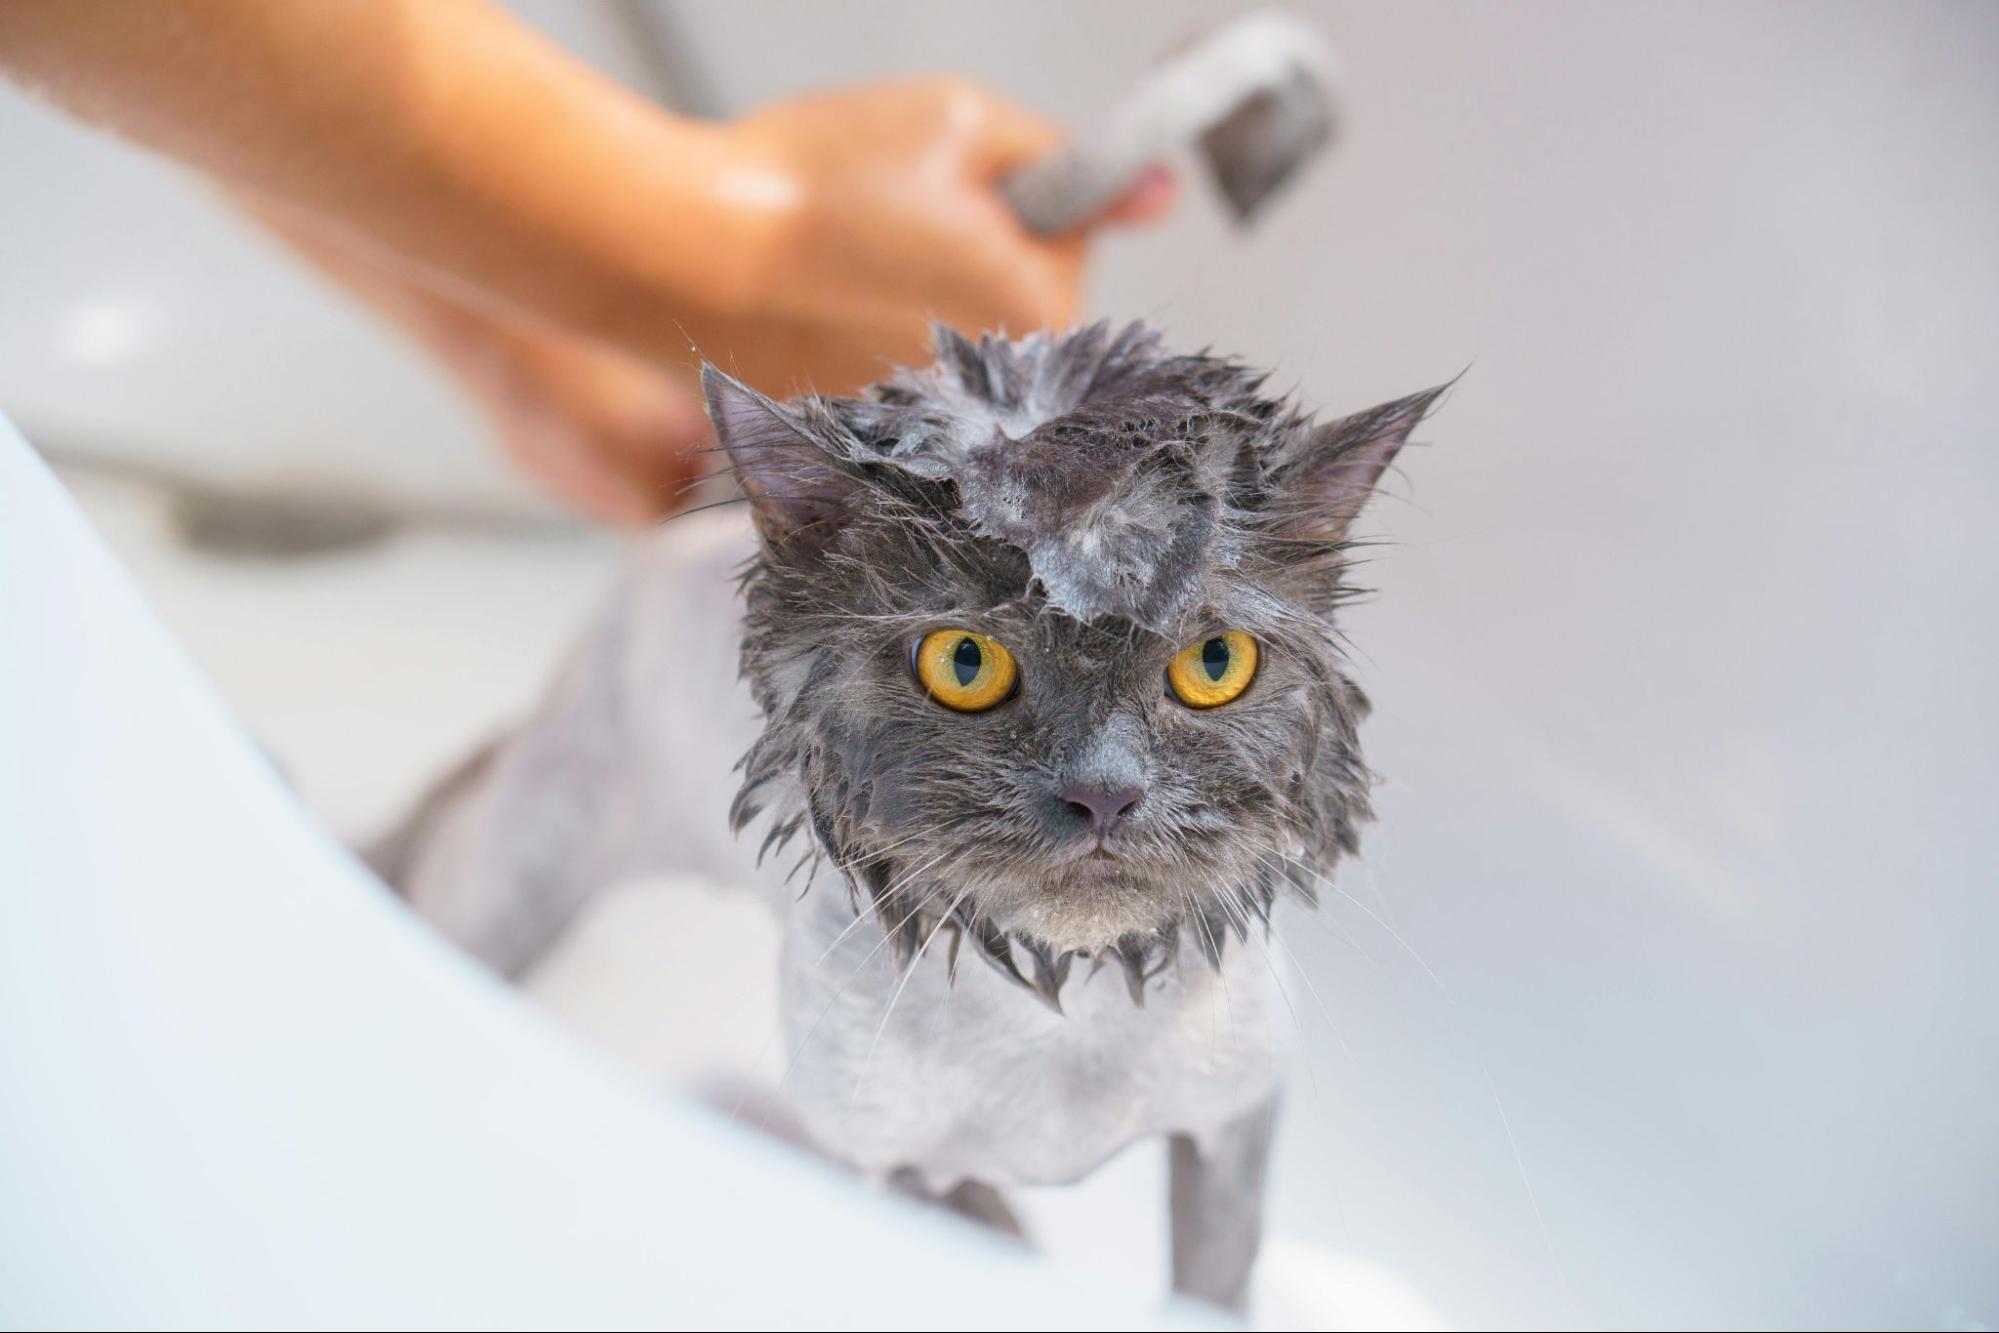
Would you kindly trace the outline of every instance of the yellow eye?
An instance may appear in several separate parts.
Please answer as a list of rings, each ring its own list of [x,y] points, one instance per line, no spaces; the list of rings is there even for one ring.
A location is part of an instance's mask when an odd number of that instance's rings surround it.
[[[1229,702],[1241,695],[1255,677],[1260,653],[1255,640],[1245,632],[1230,630],[1188,647],[1173,658],[1167,669],[1168,682],[1174,694],[1182,703],[1197,709],[1212,708]]]
[[[957,628],[935,631],[922,638],[915,651],[914,666],[918,679],[932,697],[949,708],[964,712],[981,712],[996,706],[1011,695],[1017,679],[1017,668],[1011,653],[994,639],[971,631]]]

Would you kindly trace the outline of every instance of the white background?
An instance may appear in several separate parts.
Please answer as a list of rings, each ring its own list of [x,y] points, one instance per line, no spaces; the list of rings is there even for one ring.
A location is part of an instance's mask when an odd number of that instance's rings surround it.
[[[1307,1057],[1280,1144],[1275,1222],[1288,1247],[1380,1265],[1459,1323],[1999,1324],[1999,917],[1993,887],[1999,556],[1987,517],[1999,495],[1994,378],[1999,312],[1999,11],[1977,6],[1532,6],[1315,6],[1346,64],[1350,133],[1338,153],[1246,237],[1232,236],[1194,178],[1171,224],[1104,243],[1092,305],[1269,365],[1309,403],[1344,412],[1469,371],[1377,510],[1379,601],[1353,615],[1383,815],[1341,898],[1288,932],[1315,995],[1295,992]],[[185,181],[0,92],[0,401],[37,439],[125,450],[236,475],[287,473],[526,503],[486,455],[474,419],[403,349],[217,215]],[[417,539],[353,558],[284,567],[234,566],[173,553],[143,504],[99,485],[86,494],[182,635],[315,804],[348,830],[390,811],[432,763],[524,699],[596,589],[609,554],[601,541]],[[1079,127],[1208,5],[795,6],[667,6],[678,52],[728,111],[809,87],[902,72],[961,71]],[[688,1078],[691,1001],[633,959],[627,930],[545,984],[599,1040]],[[1077,1203],[1037,1204],[1055,1241],[1152,1246],[1148,1167],[1128,1164]],[[623,22],[590,6],[529,6],[618,74],[641,79]],[[674,906],[618,908],[665,931]]]

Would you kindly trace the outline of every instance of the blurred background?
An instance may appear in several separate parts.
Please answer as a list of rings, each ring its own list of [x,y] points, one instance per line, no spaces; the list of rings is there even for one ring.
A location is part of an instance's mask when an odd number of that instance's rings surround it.
[[[1325,26],[1344,65],[1344,141],[1245,235],[1191,182],[1166,226],[1105,239],[1089,306],[1267,366],[1309,406],[1346,412],[1468,372],[1376,511],[1378,599],[1353,613],[1382,818],[1325,910],[1287,921],[1302,1058],[1278,1150],[1265,1320],[1513,1325],[1990,1327],[1999,1324],[1999,818],[1999,537],[1999,7],[1967,5],[1529,5],[1292,5]],[[0,88],[0,405],[59,468],[154,603],[321,817],[345,837],[378,827],[441,765],[525,707],[608,583],[619,543],[548,510],[512,477],[472,411],[414,349],[222,210],[193,179]],[[801,90],[907,73],[962,73],[1080,130],[1172,42],[1232,7],[1178,2],[1018,6],[537,3],[512,8],[620,82],[683,111],[724,117]],[[685,887],[636,886],[604,903],[533,984],[591,1042],[683,1090],[772,1076],[769,926],[755,904]],[[380,501],[431,519],[328,554],[271,560],[193,550],[177,538],[162,479]],[[1163,1273],[1163,1165],[1135,1152],[1080,1188],[1031,1198],[1030,1222],[1048,1244]]]

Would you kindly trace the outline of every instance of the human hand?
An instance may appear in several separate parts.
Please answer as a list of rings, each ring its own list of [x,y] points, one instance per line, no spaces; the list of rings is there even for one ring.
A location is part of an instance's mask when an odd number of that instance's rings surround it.
[[[647,524],[680,507],[704,473],[714,441],[700,394],[681,376],[646,365],[616,351],[578,338],[496,318],[463,325],[456,350],[431,343],[487,418],[505,453],[536,486],[564,505],[598,519],[625,525]]]
[[[1075,317],[1088,229],[1052,240],[1033,236],[1013,217],[996,184],[1058,143],[1052,127],[976,86],[945,80],[885,85],[780,102],[726,126],[676,119],[599,75],[483,0],[377,0],[369,5],[133,5],[104,0],[0,4],[0,67],[75,113],[179,160],[287,227],[319,237],[322,266],[416,333],[464,379],[518,457],[562,497],[604,516],[668,510],[684,467],[695,352],[769,392],[848,391],[879,378],[888,363],[924,361],[932,317],[969,332],[1063,326]],[[1170,204],[1171,182],[1158,172],[1104,219],[1147,221]]]
[[[699,352],[774,393],[849,391],[879,379],[888,365],[926,361],[933,318],[967,331],[1065,327],[1079,307],[1087,235],[1038,238],[1020,224],[995,188],[1006,175],[1056,147],[1062,138],[1051,126],[968,84],[938,80],[814,96],[769,106],[727,129],[725,197],[734,190],[749,217],[738,238],[760,237],[754,279],[735,308],[687,320]],[[699,451],[712,444],[700,397],[682,379],[603,345],[503,318],[474,318],[469,313],[432,328],[427,339],[485,411],[513,461],[556,498],[605,520],[640,523],[673,509],[702,472]],[[1172,180],[1161,168],[1106,213],[1105,222],[1148,223],[1172,206]]]
[[[755,254],[741,288],[687,329],[702,354],[767,392],[846,392],[879,378],[888,364],[924,362],[933,318],[970,333],[1003,328],[1014,334],[1071,323],[1079,306],[1088,229],[1055,238],[1037,237],[1017,220],[996,187],[1008,174],[1056,148],[1063,136],[1053,126],[972,84],[942,79],[859,88],[775,103],[723,129],[724,155],[741,173],[717,189],[737,192],[745,223],[739,233]],[[1155,170],[1101,220],[1138,224],[1157,218],[1172,205],[1172,179]]]
[[[1083,231],[1050,240],[1026,232],[995,189],[997,181],[1060,143],[1052,127],[969,85],[938,81],[836,93],[777,104],[722,130],[711,190],[744,214],[739,229],[703,233],[704,243],[744,245],[755,258],[724,270],[754,275],[734,300],[688,304],[680,324],[698,352],[773,393],[849,391],[880,378],[888,364],[926,361],[933,318],[968,331],[1061,327],[1075,318],[1086,245]],[[365,268],[266,216],[262,220],[339,280],[401,323],[447,365],[488,418],[513,462],[555,499],[600,519],[639,524],[671,511],[701,475],[702,452],[712,441],[699,396],[686,377],[617,346],[498,312],[476,310],[380,268]],[[1172,180],[1161,170],[1148,177],[1104,216],[1106,222],[1143,223],[1172,205]]]
[[[705,284],[665,311],[696,352],[775,394],[849,391],[879,378],[888,364],[925,361],[933,317],[968,331],[1060,327],[1075,317],[1086,242],[1083,231],[1048,240],[1025,231],[997,191],[996,182],[1059,143],[1057,130],[968,84],[935,81],[829,94],[777,104],[681,148],[686,161],[707,164],[706,207],[662,226],[659,244],[737,248]],[[512,461],[552,498],[601,520],[641,524],[675,509],[700,473],[711,436],[689,370],[618,339],[583,334],[442,288],[423,265],[345,244],[328,229],[239,190],[234,201],[315,265],[404,328],[444,364],[487,418]],[[1109,211],[1105,222],[1147,222],[1171,207],[1172,181],[1161,170]],[[716,207],[737,213],[734,227],[717,221]]]

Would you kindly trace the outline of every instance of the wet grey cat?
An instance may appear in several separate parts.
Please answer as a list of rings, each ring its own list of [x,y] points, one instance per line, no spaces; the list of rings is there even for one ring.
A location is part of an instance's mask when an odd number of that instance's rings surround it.
[[[1264,1169],[1284,1058],[1278,973],[1259,949],[1279,894],[1311,900],[1368,817],[1369,777],[1355,734],[1368,703],[1346,674],[1335,614],[1345,599],[1349,525],[1439,390],[1321,425],[1261,391],[1262,377],[1225,358],[1170,354],[1148,328],[1095,326],[1066,336],[972,342],[942,330],[933,367],[898,374],[860,398],[773,402],[711,369],[705,377],[711,417],[754,517],[755,543],[735,514],[670,524],[642,550],[613,605],[534,721],[447,780],[377,860],[420,908],[500,969],[518,974],[606,883],[646,871],[688,867],[741,878],[749,867],[717,840],[725,782],[720,754],[747,752],[727,819],[738,830],[762,817],[762,851],[795,846],[819,873],[807,893],[772,885],[788,916],[781,992],[795,1053],[788,1085],[804,1125],[824,1149],[855,1165],[1004,1222],[996,1185],[1075,1180],[1139,1137],[1169,1137],[1176,1290],[1239,1306],[1258,1244]],[[737,627],[754,716],[720,692]],[[747,619],[724,590],[737,567]]]

